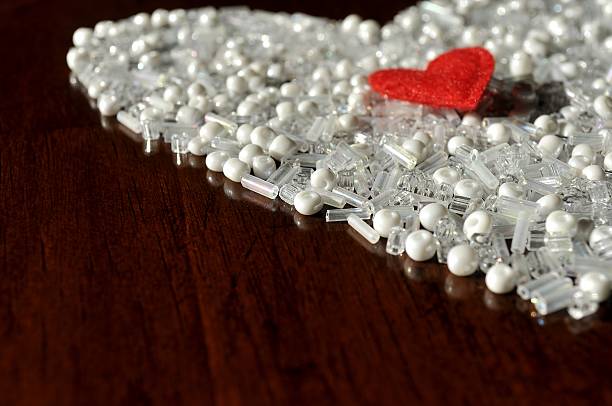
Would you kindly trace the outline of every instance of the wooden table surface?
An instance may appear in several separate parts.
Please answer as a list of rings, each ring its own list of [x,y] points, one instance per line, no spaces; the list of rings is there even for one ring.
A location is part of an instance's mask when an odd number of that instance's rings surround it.
[[[198,2],[127,1],[109,0],[103,2],[10,0],[0,3],[0,45],[5,59],[0,65],[0,245],[0,405],[78,404],[93,405],[132,404],[182,405],[187,404],[250,405],[426,404],[611,404],[612,323],[608,305],[593,318],[576,324],[563,313],[539,320],[516,295],[494,296],[484,288],[482,277],[456,278],[439,265],[386,256],[382,243],[370,247],[340,224],[326,224],[321,216],[305,218],[280,202],[267,201],[203,167],[200,158],[177,166],[164,146],[146,156],[141,141],[110,120],[102,121],[80,90],[71,86],[64,58],[74,29],[104,19],[116,19],[164,5],[194,7]],[[295,2],[251,4],[272,9],[298,10],[338,18],[352,11],[386,21],[407,3],[395,0],[384,7],[376,3]]]

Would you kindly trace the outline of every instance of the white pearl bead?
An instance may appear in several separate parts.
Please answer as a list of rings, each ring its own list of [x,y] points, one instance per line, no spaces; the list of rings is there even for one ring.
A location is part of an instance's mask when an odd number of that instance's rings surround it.
[[[258,177],[263,179],[267,179],[276,169],[276,164],[274,160],[269,156],[265,155],[261,155],[253,158],[252,165],[253,170],[253,174]]]
[[[239,116],[250,116],[254,114],[259,108],[259,104],[255,102],[248,100],[244,100],[239,103],[239,104],[236,109],[236,114]]]
[[[204,95],[197,95],[189,100],[188,106],[199,110],[200,112],[205,113],[209,112],[211,109],[211,104],[208,98]]]
[[[562,139],[554,135],[544,135],[540,140],[538,144],[538,148],[544,153],[556,158],[558,157],[563,147],[563,143]]]
[[[478,114],[473,112],[469,112],[463,116],[461,124],[463,125],[479,127],[481,125],[482,119]]]
[[[284,83],[280,88],[280,92],[283,97],[292,98],[294,98],[300,95],[301,91],[301,86],[294,82]]]
[[[222,172],[225,163],[230,158],[229,154],[223,151],[214,151],[206,156],[205,163],[207,168],[212,171],[217,172]]]
[[[120,106],[117,97],[108,93],[104,93],[99,96],[97,103],[97,106],[100,112],[104,116],[115,116],[118,112],[120,110]]]
[[[454,155],[456,151],[456,149],[462,145],[466,145],[471,146],[473,145],[473,141],[465,136],[461,136],[457,135],[459,136],[454,136],[450,138],[448,142],[447,147],[449,154]]]
[[[187,94],[190,100],[198,96],[205,96],[206,94],[206,88],[201,84],[197,82],[193,82],[195,83],[190,84],[188,88],[187,89]]]
[[[320,195],[313,191],[308,190],[300,192],[295,196],[294,200],[294,204],[295,208],[300,214],[307,215],[311,215],[315,214],[321,210],[323,206],[323,201]]]
[[[544,134],[555,134],[558,129],[558,125],[555,119],[548,115],[541,115],[534,121],[534,125],[538,128],[542,130]]]
[[[188,143],[188,144],[187,148],[190,153],[196,156],[201,156],[205,155],[205,153],[203,149],[204,145],[203,140],[199,137],[193,137]]]
[[[273,130],[268,127],[264,126],[259,126],[254,128],[250,135],[251,143],[259,146],[263,149],[267,151],[270,144],[276,136],[276,134]]]
[[[433,232],[435,227],[440,219],[448,214],[448,209],[443,205],[439,203],[430,203],[422,208],[419,213],[419,219],[422,226],[426,229]]]
[[[592,248],[600,241],[605,239],[612,238],[612,226],[608,225],[600,225],[602,226],[595,227],[591,233],[589,237],[589,244]]]
[[[192,107],[186,106],[182,106],[177,112],[176,117],[176,121],[180,123],[191,125],[197,124],[203,120],[203,113],[197,109]]]
[[[152,13],[151,18],[151,25],[155,28],[159,28],[164,26],[168,24],[168,11],[164,9],[157,9]]]
[[[296,149],[296,143],[283,134],[280,134],[275,137],[269,145],[268,150],[269,154],[274,158],[280,161],[283,157],[289,154]]]
[[[231,102],[229,96],[226,94],[219,94],[214,96],[212,100],[215,110],[219,111],[223,111],[229,109],[231,106]]]
[[[250,166],[237,158],[229,158],[223,166],[223,172],[226,177],[231,180],[235,182],[240,182],[243,176],[250,172]]]
[[[381,209],[374,215],[373,220],[373,228],[379,233],[381,237],[387,238],[392,228],[401,225],[401,217],[397,212],[390,209]]]
[[[569,166],[575,169],[577,174],[581,174],[583,169],[590,165],[591,165],[591,161],[588,157],[584,156],[573,156],[567,162]]]
[[[183,90],[178,86],[174,85],[170,85],[164,89],[163,95],[163,99],[168,102],[171,103],[175,104],[181,101],[182,101],[184,95],[183,94]]]
[[[513,290],[516,286],[518,278],[518,274],[514,269],[507,265],[502,263],[498,263],[490,267],[486,275],[485,280],[487,288],[492,292],[498,294],[504,294]]]
[[[352,75],[353,69],[353,65],[351,61],[347,59],[341,59],[336,65],[334,71],[335,76],[340,79],[348,79]]]
[[[519,199],[523,197],[525,192],[522,186],[514,182],[507,182],[502,184],[499,188],[498,193],[499,196],[505,196],[514,198]]]
[[[341,128],[346,131],[349,131],[355,129],[359,124],[359,122],[357,118],[352,114],[344,114],[338,117],[338,123],[340,127]]]
[[[612,152],[609,152],[609,153],[605,155],[603,163],[605,171],[612,171]]]
[[[152,121],[161,119],[162,115],[162,112],[157,109],[153,107],[148,107],[144,109],[141,112],[139,117],[140,121]]]
[[[403,142],[402,147],[417,158],[417,162],[421,162],[426,158],[425,144],[420,141],[413,139],[408,139]]]
[[[594,100],[593,104],[593,108],[597,114],[605,120],[612,120],[612,99],[608,96],[604,95],[600,95]]]
[[[533,63],[531,56],[523,51],[519,51],[512,55],[510,62],[510,72],[512,76],[517,77],[526,76],[532,74],[534,68]]]
[[[292,102],[286,101],[287,102],[282,102],[277,105],[275,109],[278,117],[280,120],[284,121],[292,117],[295,113],[295,106]]]
[[[600,181],[605,179],[605,173],[602,168],[598,165],[589,165],[582,170],[582,176],[583,176],[588,179],[594,181]]]
[[[75,47],[84,47],[90,44],[93,38],[93,29],[83,27],[76,30],[73,34],[73,43]]]
[[[431,145],[433,141],[432,137],[427,133],[423,131],[419,130],[417,130],[412,137],[413,139],[421,142],[427,147],[431,146]]]
[[[360,16],[353,14],[346,16],[345,18],[342,22],[341,26],[341,30],[345,32],[346,33],[355,33],[358,31],[360,23],[362,22],[362,20]]]
[[[241,161],[251,166],[254,158],[257,156],[264,155],[263,150],[258,145],[252,144],[246,144],[240,151],[238,157]]]
[[[245,145],[251,143],[251,134],[253,130],[253,126],[250,124],[245,123],[239,126],[236,131],[236,138],[240,145]]]
[[[436,240],[430,232],[425,230],[418,230],[409,234],[406,240],[405,246],[407,255],[414,261],[426,261],[432,258],[435,254],[437,250]]]
[[[327,68],[323,67],[318,67],[313,71],[312,76],[313,81],[317,82],[321,82],[328,83],[331,81],[331,76],[332,76],[330,72]]]
[[[486,235],[491,233],[492,229],[493,221],[492,216],[487,212],[482,210],[478,210],[471,213],[466,219],[463,226],[463,231],[467,238],[471,239],[474,234],[479,234]]]
[[[511,130],[502,123],[492,123],[487,129],[487,140],[490,144],[495,145],[506,143],[510,140],[511,134]]]
[[[243,78],[236,75],[231,75],[226,80],[226,87],[229,93],[236,95],[244,94],[248,89],[248,85],[247,81]]]
[[[480,184],[474,180],[470,179],[463,179],[456,183],[454,189],[454,195],[458,196],[462,196],[470,198],[480,198],[484,195],[484,190]]]
[[[592,162],[595,156],[595,154],[591,146],[587,144],[577,144],[573,149],[571,155],[573,157],[579,156],[583,156],[587,158]]]
[[[571,214],[561,210],[557,210],[550,213],[547,217],[545,222],[546,232],[550,234],[561,234],[568,235],[572,237],[576,234],[577,230],[577,221],[575,217]]]
[[[609,278],[603,274],[598,272],[589,272],[580,276],[578,285],[581,290],[585,292],[591,293],[598,301],[602,302],[606,300],[610,295],[610,291],[612,286],[611,282]]]
[[[544,196],[537,200],[537,211],[539,215],[543,217],[547,217],[551,212],[559,210],[563,207],[563,201],[558,195],[554,194],[549,194]]]
[[[330,170],[326,168],[321,168],[314,171],[311,175],[310,182],[311,186],[328,190],[332,190],[336,183],[336,177],[334,173]]]
[[[224,127],[219,124],[215,122],[208,122],[201,127],[199,131],[199,135],[205,143],[210,142],[214,137],[222,135],[226,131]]]
[[[460,276],[468,276],[474,273],[479,268],[479,256],[476,250],[467,244],[461,244],[453,247],[449,250],[447,257],[447,265],[450,272],[455,275]]]
[[[71,48],[68,52],[66,56],[66,60],[67,64],[71,71],[78,73],[85,69],[89,63],[90,59],[90,55],[89,52],[82,48]]]
[[[447,167],[443,167],[438,169],[433,173],[432,177],[435,183],[439,185],[442,184],[448,184],[454,187],[456,183],[459,182],[460,177],[459,173],[455,168]]]
[[[345,96],[350,94],[353,89],[353,88],[347,80],[343,80],[338,82],[332,87],[332,94],[335,96]]]

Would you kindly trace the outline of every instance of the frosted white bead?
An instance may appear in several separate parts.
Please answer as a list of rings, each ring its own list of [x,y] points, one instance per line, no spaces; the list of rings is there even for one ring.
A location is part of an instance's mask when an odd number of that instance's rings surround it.
[[[569,235],[573,237],[576,233],[577,229],[577,221],[575,217],[571,214],[561,210],[551,212],[547,217],[545,223],[546,231],[551,234],[562,234]]]
[[[300,192],[295,196],[294,201],[294,206],[298,212],[304,215],[311,215],[315,214],[321,210],[323,206],[323,201],[320,195],[316,192],[307,190]]]
[[[447,146],[447,147],[449,154],[454,155],[457,148],[461,146],[462,145],[466,145],[470,146],[473,145],[473,141],[470,139],[464,136],[453,136],[453,137],[449,139]]]
[[[456,183],[454,189],[454,194],[459,196],[463,196],[471,198],[480,198],[483,196],[484,192],[483,188],[481,184],[472,179],[463,179]]]
[[[254,158],[257,156],[264,155],[263,150],[258,145],[252,144],[246,144],[240,151],[238,157],[241,161],[251,166]]]
[[[610,291],[612,287],[612,284],[609,278],[601,273],[597,272],[589,272],[580,276],[578,285],[581,290],[585,292],[591,293],[598,301],[602,302],[606,300],[610,295]]]
[[[426,229],[430,231],[434,231],[434,228],[440,219],[448,214],[448,209],[443,205],[439,203],[431,203],[420,209],[419,215],[419,219],[422,226]]]
[[[538,144],[538,148],[544,153],[556,158],[560,154],[563,144],[562,139],[554,135],[544,135],[540,140]]]
[[[203,117],[203,113],[199,110],[195,108],[187,106],[183,106],[177,111],[176,118],[177,122],[185,124],[192,125],[196,124],[202,121]]]
[[[518,272],[509,266],[503,263],[497,263],[488,269],[485,279],[485,282],[488,289],[494,293],[499,294],[504,294],[513,290],[516,286],[518,278]]]
[[[548,215],[554,211],[560,210],[563,206],[563,201],[558,195],[554,194],[549,194],[544,196],[537,200],[537,211],[539,215],[543,217],[547,217]]]
[[[540,115],[534,122],[535,126],[540,129],[546,134],[555,134],[558,129],[558,125],[555,119],[548,115]]]
[[[253,126],[250,124],[241,124],[236,131],[236,137],[237,141],[242,145],[245,145],[251,143],[251,134],[253,130]]]
[[[507,182],[502,184],[499,188],[498,193],[499,196],[505,196],[514,198],[518,199],[524,197],[524,190],[522,186],[514,182]]]
[[[115,116],[118,112],[120,108],[119,102],[116,96],[108,93],[104,93],[99,96],[97,103],[97,106],[100,112],[104,116]]]
[[[271,174],[276,170],[276,164],[273,158],[269,156],[265,155],[261,155],[253,158],[252,163],[253,174],[258,177],[264,179],[268,179]]]
[[[447,257],[447,265],[450,272],[455,275],[460,276],[468,276],[474,273],[478,269],[479,263],[479,256],[476,250],[467,244],[462,244],[452,247],[449,251]]]
[[[413,261],[426,261],[430,259],[435,255],[437,248],[436,241],[431,232],[424,230],[417,230],[408,235],[405,243],[406,245],[406,253]]]
[[[511,132],[509,128],[502,123],[492,123],[487,129],[487,141],[491,144],[496,145],[506,143],[510,140]]]
[[[229,158],[223,166],[223,174],[229,179],[235,182],[240,182],[241,178],[246,174],[250,173],[250,166],[237,158]]]
[[[606,120],[612,120],[612,98],[605,95],[601,95],[594,99],[593,108],[597,114],[601,117]]]
[[[493,221],[492,216],[487,212],[482,210],[478,210],[471,213],[466,219],[463,226],[463,231],[467,238],[471,238],[473,234],[484,234],[482,235],[490,234],[492,230]]]
[[[395,227],[400,226],[401,222],[401,217],[397,212],[390,209],[381,209],[374,215],[373,220],[373,228],[379,233],[381,237],[387,238],[392,228]]]
[[[293,141],[283,134],[280,134],[275,137],[269,145],[268,150],[269,154],[274,158],[281,161],[281,158],[289,154],[296,149],[296,145],[294,141]]]
[[[225,162],[230,158],[229,154],[223,151],[214,151],[207,155],[205,161],[206,167],[212,171],[217,172],[222,172]]]
[[[441,184],[448,184],[454,187],[456,183],[459,182],[460,178],[459,172],[454,168],[448,167],[443,167],[438,169],[433,173],[432,177],[435,183],[440,185]]]
[[[314,171],[311,176],[310,181],[311,186],[328,190],[332,190],[336,183],[336,177],[334,173],[330,170],[326,168],[322,168]]]
[[[262,149],[267,150],[270,144],[276,136],[276,134],[273,130],[268,127],[264,126],[258,126],[253,129],[250,135],[251,143],[260,146]]]
[[[225,133],[225,128],[219,124],[215,122],[207,122],[200,128],[199,133],[200,136],[204,142],[210,142],[212,139]]]
[[[604,239],[612,237],[612,226],[608,225],[600,225],[602,226],[595,227],[591,233],[589,237],[589,244],[592,248],[598,242]]]
[[[596,181],[600,181],[605,179],[605,173],[601,167],[602,166],[596,165],[589,165],[582,170],[582,176],[590,180]]]

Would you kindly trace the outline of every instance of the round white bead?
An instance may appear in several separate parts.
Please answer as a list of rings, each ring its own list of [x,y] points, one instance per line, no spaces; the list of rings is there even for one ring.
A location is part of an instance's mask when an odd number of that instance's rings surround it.
[[[280,92],[283,97],[292,98],[299,96],[301,90],[301,86],[294,82],[284,83],[280,88]]]
[[[206,167],[210,170],[216,172],[222,172],[225,162],[230,158],[229,154],[223,151],[215,151],[209,154],[208,154],[205,160]]]
[[[425,150],[425,144],[418,140],[411,138],[413,139],[408,139],[403,142],[402,147],[407,151],[416,157],[418,162],[420,162],[426,157]]]
[[[519,51],[512,55],[510,62],[510,71],[511,75],[515,77],[526,76],[532,74],[534,68],[533,63],[531,56],[523,51]]]
[[[439,203],[430,203],[422,208],[419,213],[419,219],[422,226],[426,229],[433,232],[436,225],[440,219],[448,214],[448,209],[443,205]]]
[[[599,301],[602,302],[606,300],[610,295],[610,291],[612,286],[611,282],[609,278],[603,274],[598,272],[589,272],[580,276],[578,284],[579,287],[582,291],[590,293]]]
[[[74,32],[72,37],[74,46],[79,47],[83,47],[89,45],[93,38],[93,30],[90,28],[81,27]]]
[[[381,209],[374,215],[373,220],[373,228],[379,233],[381,237],[387,238],[392,228],[401,225],[401,218],[399,214],[391,209]]]
[[[455,275],[460,276],[468,276],[474,273],[478,269],[479,263],[479,256],[476,250],[467,244],[462,244],[452,247],[449,251],[447,257],[447,265],[450,272]]]
[[[464,136],[457,135],[450,138],[447,145],[448,153],[452,155],[454,155],[456,151],[456,149],[462,145],[466,145],[471,146],[473,145],[473,141],[470,139]]]
[[[201,138],[199,137],[193,137],[188,143],[188,144],[187,148],[190,153],[196,156],[201,156],[205,155],[204,151],[203,150],[204,144]]]
[[[288,119],[294,115],[296,110],[295,106],[292,102],[288,101],[286,101],[278,104],[275,109],[278,117],[280,120],[284,121]]]
[[[612,98],[605,95],[601,95],[594,99],[593,108],[597,114],[605,120],[612,120]]]
[[[577,221],[575,217],[571,214],[561,210],[557,210],[552,212],[547,216],[545,224],[546,229],[547,233],[552,234],[565,234],[569,235],[573,237],[577,231]]]
[[[612,226],[608,225],[600,225],[602,226],[595,227],[591,233],[589,239],[589,244],[592,248],[597,243],[602,240],[607,239],[612,237]]]
[[[253,130],[253,126],[250,124],[241,124],[236,131],[236,137],[237,141],[242,145],[245,145],[251,143],[251,134]]]
[[[318,105],[314,102],[311,100],[304,100],[299,103],[297,107],[297,110],[301,115],[306,116],[311,116],[315,115],[318,111]]]
[[[453,186],[459,182],[460,177],[459,173],[455,168],[447,167],[443,167],[438,169],[433,173],[432,177],[435,183],[439,185],[442,184],[448,184]]]
[[[267,151],[270,144],[276,136],[276,134],[273,130],[266,126],[258,126],[253,129],[250,135],[251,143],[259,146],[263,149]]]
[[[414,133],[413,138],[413,139],[421,142],[427,147],[431,145],[432,141],[433,141],[431,136],[425,132],[419,130]]]
[[[405,246],[407,255],[414,261],[425,261],[430,259],[435,255],[437,248],[436,241],[431,232],[424,230],[418,230],[409,234],[406,240]]]
[[[231,75],[226,80],[226,87],[229,93],[237,95],[244,94],[248,89],[248,85],[247,81],[243,78],[236,75]]]
[[[551,212],[559,210],[563,207],[563,200],[556,194],[549,194],[544,196],[537,200],[537,211],[539,215],[543,217],[547,217]]]
[[[203,113],[199,110],[195,108],[187,106],[183,106],[177,111],[176,118],[177,122],[189,125],[193,125],[199,123],[203,118]]]
[[[469,112],[463,116],[461,124],[463,125],[479,127],[481,125],[482,119],[478,114],[473,112]]]
[[[612,171],[612,152],[609,152],[609,153],[605,155],[603,163],[605,171]]]
[[[488,289],[492,292],[498,294],[504,294],[513,290],[516,286],[518,278],[518,274],[514,269],[507,265],[502,263],[497,263],[488,269],[485,279],[485,282]]]
[[[237,158],[229,158],[223,166],[223,172],[226,177],[231,180],[235,182],[240,182],[243,176],[250,172],[250,166]]]
[[[258,177],[263,179],[267,179],[276,169],[276,164],[274,160],[269,156],[265,155],[261,155],[253,158],[252,162],[253,174]]]
[[[323,206],[323,201],[320,195],[313,191],[308,190],[300,192],[295,196],[294,201],[294,206],[298,212],[304,215],[311,215],[315,214],[321,210]]]
[[[203,113],[208,113],[211,109],[211,105],[210,101],[208,97],[204,95],[196,95],[196,96],[190,99],[188,105],[193,108],[197,109]]]
[[[501,185],[498,190],[498,196],[505,196],[514,198],[519,199],[523,197],[525,192],[522,186],[514,182],[506,182]]]
[[[275,137],[269,145],[268,150],[269,154],[274,158],[278,160],[295,150],[296,145],[294,141],[293,141],[283,134],[280,134]]]
[[[582,156],[574,156],[569,159],[567,163],[568,165],[576,170],[576,174],[581,174],[583,169],[590,165],[591,165],[591,161],[588,157]]]
[[[538,128],[541,129],[544,134],[555,134],[558,129],[558,125],[555,119],[548,115],[541,115],[534,121],[534,125]]]
[[[492,216],[487,212],[482,210],[478,210],[471,213],[466,219],[463,226],[463,232],[469,240],[475,234],[481,234],[486,235],[491,233],[492,229],[493,221]]]
[[[601,167],[602,166],[596,165],[589,165],[582,170],[582,176],[583,176],[588,179],[594,181],[600,181],[605,179],[605,173]]]
[[[591,146],[587,144],[577,144],[572,150],[571,156],[574,157],[578,156],[582,156],[587,158],[592,162],[595,156],[595,154]]]
[[[460,196],[472,198],[482,198],[484,191],[482,187],[479,183],[472,179],[463,179],[456,183],[454,189],[454,194]]]
[[[554,135],[544,135],[540,140],[538,144],[538,148],[544,153],[549,155],[555,158],[559,156],[563,145],[562,139]]]
[[[224,127],[219,124],[215,122],[209,122],[200,127],[199,134],[204,142],[210,142],[214,137],[222,135],[226,131]]]
[[[173,85],[168,85],[164,90],[163,95],[163,99],[168,102],[175,104],[181,101],[182,101],[183,97],[184,97],[183,90],[179,86]]]
[[[357,127],[359,123],[358,119],[352,114],[344,114],[338,117],[338,123],[340,127],[341,128],[346,131],[349,131]]]
[[[97,106],[100,112],[104,116],[115,116],[118,112],[120,110],[120,106],[117,97],[108,93],[104,93],[99,96],[97,103]]]
[[[246,144],[240,151],[238,157],[241,161],[251,166],[254,158],[257,156],[264,155],[263,150],[258,145],[252,144]]]
[[[506,143],[510,140],[511,134],[511,130],[502,123],[493,123],[488,127],[486,132],[487,136],[487,141],[491,144],[496,145]]]
[[[332,190],[336,183],[336,177],[334,173],[330,170],[326,168],[321,168],[314,171],[311,175],[310,182],[311,186],[328,190]]]

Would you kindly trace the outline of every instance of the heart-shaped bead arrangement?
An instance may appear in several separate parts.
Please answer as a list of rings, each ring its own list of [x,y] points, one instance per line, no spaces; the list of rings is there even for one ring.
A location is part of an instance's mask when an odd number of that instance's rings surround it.
[[[165,140],[179,159],[188,153],[202,159],[208,168],[269,199],[279,198],[305,216],[324,211],[327,222],[346,222],[371,244],[384,244],[389,255],[407,254],[414,262],[436,258],[458,276],[486,273],[485,284],[498,295],[514,290],[543,315],[566,308],[574,319],[592,314],[610,292],[612,249],[612,214],[610,176],[612,165],[611,37],[603,28],[608,7],[600,1],[563,2],[544,9],[539,2],[477,3],[424,2],[402,12],[381,29],[376,22],[352,15],[340,22],[298,14],[276,14],[240,8],[159,11],[77,30],[66,61],[104,116],[116,116],[118,121],[149,143]],[[507,114],[499,118],[494,112],[500,105]]]

